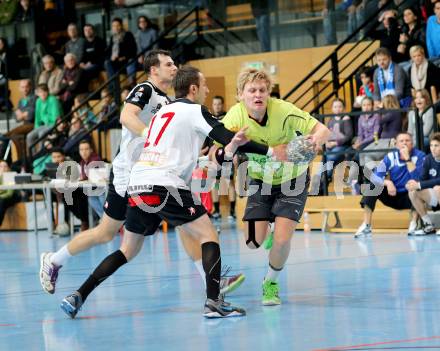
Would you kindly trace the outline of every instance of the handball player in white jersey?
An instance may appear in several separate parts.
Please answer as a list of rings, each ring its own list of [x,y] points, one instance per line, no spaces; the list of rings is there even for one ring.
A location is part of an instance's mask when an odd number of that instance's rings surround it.
[[[121,113],[122,135],[119,152],[113,162],[113,167],[110,177],[110,181],[107,198],[104,207],[103,217],[98,226],[82,232],[56,252],[46,252],[41,255],[39,276],[41,284],[44,290],[50,294],[54,293],[60,268],[65,265],[68,259],[99,244],[103,244],[112,240],[125,221],[127,206],[127,197],[126,192],[132,165],[137,159],[136,150],[137,150],[136,137],[145,136],[148,130],[147,126],[154,114],[163,106],[170,102],[165,92],[170,88],[172,81],[176,74],[177,69],[168,51],[162,50],[152,50],[145,55],[144,64],[145,70],[148,74],[148,80],[136,86],[128,95]],[[189,255],[193,260],[199,273],[204,280],[204,274],[201,257],[201,250],[199,242],[188,235],[181,235],[182,242]],[[239,274],[228,277],[221,277],[222,293],[230,292],[238,287],[244,279],[244,275]]]

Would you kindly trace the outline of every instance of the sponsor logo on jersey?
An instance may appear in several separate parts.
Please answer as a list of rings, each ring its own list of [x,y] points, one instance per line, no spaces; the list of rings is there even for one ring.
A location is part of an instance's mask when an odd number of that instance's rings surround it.
[[[429,173],[431,177],[436,177],[437,175],[437,170],[435,169],[431,169],[430,168]]]
[[[191,216],[195,215],[196,211],[194,207],[192,207],[188,208],[189,211]]]
[[[162,105],[160,102],[155,108],[152,108],[151,112],[153,113],[151,114],[155,114],[158,110],[159,111],[162,106]]]

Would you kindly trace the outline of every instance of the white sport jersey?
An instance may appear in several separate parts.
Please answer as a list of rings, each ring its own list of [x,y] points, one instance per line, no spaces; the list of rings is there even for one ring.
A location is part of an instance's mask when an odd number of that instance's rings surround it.
[[[196,166],[201,148],[208,134],[219,124],[205,108],[186,99],[179,99],[174,102],[162,107],[158,113],[154,116],[150,123],[147,139],[138,161],[133,167],[130,176],[129,191],[138,192],[146,185],[157,185],[188,189],[193,171]]]
[[[122,127],[122,133],[120,145],[118,153],[113,161],[113,168],[114,178],[113,183],[117,192],[122,196],[125,194],[128,183],[130,170],[134,163],[139,158],[135,151],[136,147],[130,147],[130,143],[140,136],[138,136],[125,127]],[[166,94],[156,87],[151,82],[147,81],[133,88],[126,98],[125,103],[134,104],[142,109],[139,115],[141,121],[148,125],[154,114],[163,106],[169,103],[170,101]]]

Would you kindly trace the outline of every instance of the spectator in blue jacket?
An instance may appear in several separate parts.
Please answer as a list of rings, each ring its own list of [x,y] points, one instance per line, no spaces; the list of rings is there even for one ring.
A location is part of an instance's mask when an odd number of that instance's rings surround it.
[[[412,135],[408,133],[401,133],[396,136],[396,150],[388,153],[374,171],[370,179],[374,187],[370,188],[365,191],[360,203],[364,210],[364,221],[358,229],[355,235],[355,238],[371,236],[371,221],[377,200],[379,200],[385,205],[397,210],[411,209],[412,205],[406,187],[407,183],[411,180],[419,181],[425,154],[420,150],[413,148],[413,144]],[[418,217],[417,212],[413,212],[413,219],[411,222],[409,230],[411,230]],[[388,174],[388,179],[385,178]]]
[[[423,163],[423,167],[419,181],[411,180],[405,185],[409,193],[409,197],[414,208],[422,220],[423,228],[420,230],[411,232],[407,234],[422,235],[433,234],[435,229],[431,220],[427,213],[427,207],[431,208],[434,212],[440,210],[440,133],[434,133],[430,139],[430,148],[431,154],[427,155]]]
[[[426,38],[429,57],[431,61],[435,61],[437,65],[440,63],[440,1],[436,1],[434,7],[434,11],[435,15],[429,17],[427,24],[427,29]]]

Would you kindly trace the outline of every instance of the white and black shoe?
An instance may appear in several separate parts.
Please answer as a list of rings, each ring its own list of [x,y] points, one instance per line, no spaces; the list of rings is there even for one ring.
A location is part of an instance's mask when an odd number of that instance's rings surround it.
[[[203,314],[205,318],[219,318],[238,317],[245,316],[246,314],[245,310],[241,308],[232,305],[226,302],[221,299],[213,300],[208,298],[205,303],[204,310]]]
[[[370,237],[372,234],[371,226],[364,223],[362,223],[355,234],[354,238],[363,238]]]

